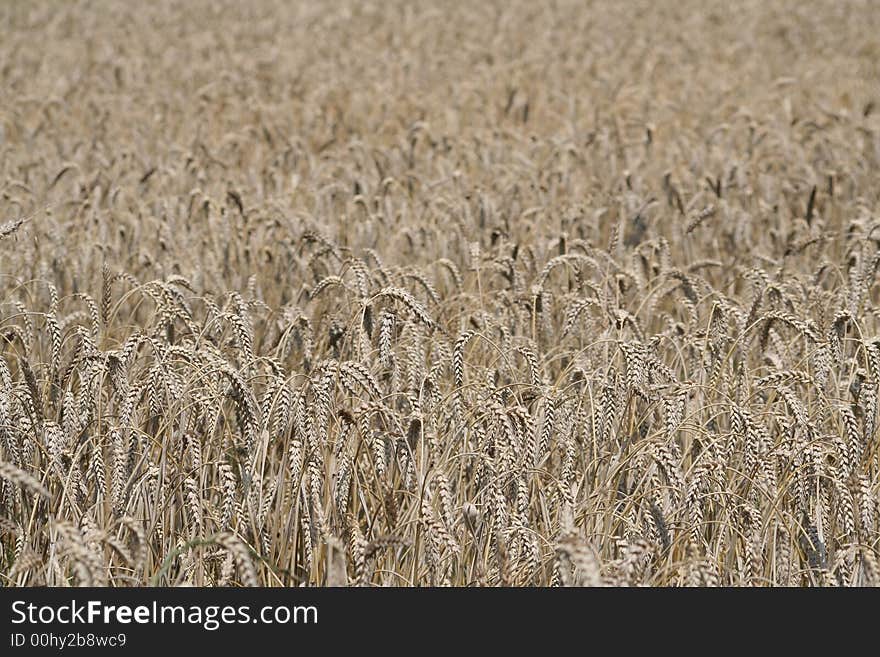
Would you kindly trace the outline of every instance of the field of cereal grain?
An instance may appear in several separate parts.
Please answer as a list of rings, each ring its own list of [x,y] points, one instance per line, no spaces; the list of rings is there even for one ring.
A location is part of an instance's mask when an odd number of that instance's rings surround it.
[[[546,2],[206,2],[40,2],[0,2],[0,581],[2,585],[399,586],[843,586],[880,585],[880,442],[877,423],[880,344],[880,9],[874,2]]]

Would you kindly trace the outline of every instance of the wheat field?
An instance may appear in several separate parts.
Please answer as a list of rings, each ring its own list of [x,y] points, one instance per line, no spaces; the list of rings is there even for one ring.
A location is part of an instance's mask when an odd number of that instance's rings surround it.
[[[880,584],[880,452],[877,421],[880,346],[880,6],[873,2],[505,2],[45,2],[0,2],[0,246],[0,580],[4,586],[569,586],[860,586]]]

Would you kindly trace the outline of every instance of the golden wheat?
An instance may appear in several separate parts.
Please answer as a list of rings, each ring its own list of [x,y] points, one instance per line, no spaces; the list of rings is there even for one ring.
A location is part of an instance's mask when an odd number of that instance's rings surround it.
[[[553,2],[247,3],[102,0],[93,4],[36,2],[0,4],[0,399],[0,580],[5,585],[395,585],[823,586],[880,585],[880,441],[876,419],[880,367],[880,193],[880,15],[866,2]]]

